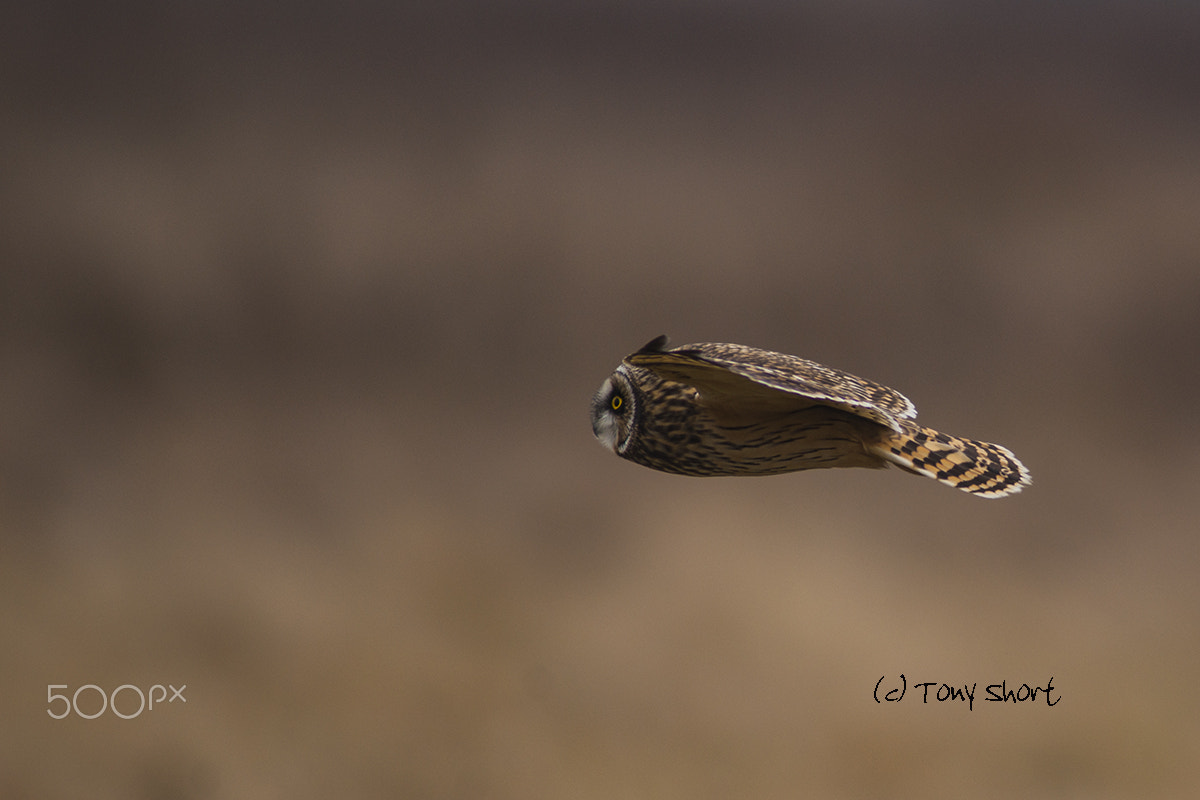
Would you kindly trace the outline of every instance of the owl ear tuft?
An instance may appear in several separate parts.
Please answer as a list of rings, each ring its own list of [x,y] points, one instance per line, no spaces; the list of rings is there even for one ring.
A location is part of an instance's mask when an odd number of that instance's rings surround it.
[[[652,352],[661,352],[665,351],[668,340],[668,336],[664,334],[657,337],[646,344],[638,351],[639,353]]]

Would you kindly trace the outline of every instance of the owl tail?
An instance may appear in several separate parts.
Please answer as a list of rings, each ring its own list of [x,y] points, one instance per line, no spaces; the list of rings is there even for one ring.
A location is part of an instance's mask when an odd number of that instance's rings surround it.
[[[872,449],[876,454],[907,471],[926,476],[980,497],[995,498],[1015,493],[1031,483],[1029,472],[1009,450],[998,445],[951,436],[904,421],[900,434],[889,430]]]

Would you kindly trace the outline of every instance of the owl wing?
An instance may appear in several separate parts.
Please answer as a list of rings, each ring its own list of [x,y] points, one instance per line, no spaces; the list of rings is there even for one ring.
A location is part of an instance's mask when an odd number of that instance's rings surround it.
[[[666,350],[667,337],[660,336],[624,360],[631,365],[650,370],[667,380],[694,386],[705,400],[718,405],[727,405],[736,401],[783,407],[814,402],[838,408],[899,431],[898,420],[914,417],[917,412],[911,401],[893,389],[799,357],[733,344],[702,343]]]

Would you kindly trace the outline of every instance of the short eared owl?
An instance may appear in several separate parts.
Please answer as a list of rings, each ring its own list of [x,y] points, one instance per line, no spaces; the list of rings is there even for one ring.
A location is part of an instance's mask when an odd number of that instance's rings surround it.
[[[595,395],[590,409],[595,437],[619,456],[654,469],[691,476],[768,475],[817,468],[854,467],[882,468],[890,464],[982,497],[999,497],[1018,492],[1031,481],[1027,470],[1010,451],[1002,446],[949,436],[916,424],[914,404],[895,390],[801,358],[735,344],[701,343],[667,349],[667,337],[660,336],[624,359]]]

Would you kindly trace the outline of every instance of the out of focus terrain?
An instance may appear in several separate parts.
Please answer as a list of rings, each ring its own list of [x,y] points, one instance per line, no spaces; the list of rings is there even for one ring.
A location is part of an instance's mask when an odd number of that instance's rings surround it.
[[[1197,349],[1200,327],[1200,19],[1190,5],[929,3],[903,12],[877,4],[443,4],[433,11],[354,1],[266,11],[237,4],[32,5],[5,13],[0,53],[0,796],[7,798],[403,798],[1190,797],[1200,785],[1200,491]],[[1033,471],[1035,486],[1015,498],[987,502],[896,471],[818,472],[756,480],[694,480],[653,473],[604,453],[588,430],[588,397],[624,354],[664,331],[676,341],[733,341],[800,354],[897,387],[915,401],[927,425],[1008,445]],[[49,718],[46,687],[186,685],[185,698],[133,717]],[[1058,705],[983,702],[988,683],[1043,685],[1052,677]],[[975,705],[921,700],[912,683],[978,684]],[[905,674],[911,688],[901,703],[876,704],[872,691]]]

